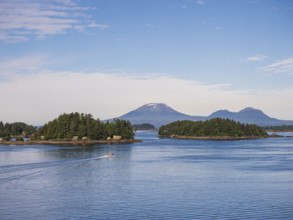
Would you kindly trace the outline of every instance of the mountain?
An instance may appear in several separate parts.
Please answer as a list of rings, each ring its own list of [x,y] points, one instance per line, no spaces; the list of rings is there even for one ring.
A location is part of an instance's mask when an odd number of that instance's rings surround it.
[[[203,121],[214,118],[226,118],[241,122],[242,123],[255,124],[261,126],[270,126],[289,125],[293,125],[293,121],[285,120],[279,120],[275,118],[272,118],[265,114],[260,110],[249,107],[242,110],[238,112],[231,112],[227,110],[220,110],[215,112],[208,116],[192,116],[181,113],[173,109],[167,105],[162,103],[150,103],[142,106],[130,112],[117,118],[128,120],[133,124],[139,124],[148,123],[154,125],[157,129],[161,126],[178,120],[182,120]]]
[[[227,118],[232,119],[236,121],[238,121],[242,123],[255,124],[261,126],[270,126],[285,125],[283,124],[289,125],[293,125],[293,121],[281,120],[275,119],[277,118],[272,118],[265,114],[260,110],[249,107],[237,112],[231,112],[227,110],[220,110],[213,113],[209,116],[208,115],[208,119],[217,118]]]
[[[158,128],[162,125],[170,123],[177,120],[194,120],[192,121],[205,120],[206,118],[207,117],[195,116],[190,116],[176,111],[167,105],[162,103],[150,103],[142,106],[126,114],[119,117],[117,118],[122,119],[128,120],[133,124],[137,124],[148,123],[153,125],[157,128]]]

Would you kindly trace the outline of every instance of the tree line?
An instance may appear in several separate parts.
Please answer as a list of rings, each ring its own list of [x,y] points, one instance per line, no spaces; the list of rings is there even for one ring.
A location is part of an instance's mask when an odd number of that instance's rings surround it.
[[[269,126],[261,127],[265,130],[270,131],[293,131],[293,125],[281,125],[279,126]]]
[[[26,123],[20,122],[10,123],[6,123],[4,124],[1,120],[0,122],[0,137],[4,138],[6,140],[10,140],[11,136],[15,136],[26,135],[30,135],[37,131],[35,127],[31,125],[27,125]]]
[[[148,123],[145,123],[141,124],[135,124],[132,126],[134,130],[154,130],[156,129],[154,125]]]
[[[131,123],[125,120],[116,119],[110,122],[103,122],[98,119],[94,119],[91,114],[75,113],[65,114],[65,113],[41,127],[34,133],[33,138],[37,140],[43,138],[47,140],[52,139],[71,139],[75,136],[78,136],[78,139],[82,139],[82,137],[86,137],[91,140],[103,140],[108,138],[106,137],[113,137],[113,135],[121,136],[122,139],[134,139],[134,134]]]
[[[195,121],[197,122],[186,120],[182,121],[178,121],[165,125],[161,126],[159,130],[159,135],[165,135],[169,136],[171,135],[192,136],[200,137],[213,136],[229,136],[233,137],[250,136],[263,136],[267,134],[263,129],[256,125],[252,124],[243,124],[239,122],[236,122],[230,119],[215,118],[210,120],[204,121]]]

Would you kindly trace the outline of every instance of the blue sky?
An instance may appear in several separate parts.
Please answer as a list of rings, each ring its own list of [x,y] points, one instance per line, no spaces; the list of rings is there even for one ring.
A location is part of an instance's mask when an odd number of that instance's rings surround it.
[[[273,117],[293,120],[293,33],[293,1],[265,0],[167,0],[87,0],[83,1],[67,0],[40,1],[32,0],[6,0],[0,2],[0,93],[7,104],[0,109],[0,121],[20,121],[36,124],[44,123],[64,112],[76,111],[90,113],[99,118],[104,119],[121,115],[148,102],[163,102],[184,113],[194,115],[207,115],[219,109],[238,111],[247,106],[258,108]]]

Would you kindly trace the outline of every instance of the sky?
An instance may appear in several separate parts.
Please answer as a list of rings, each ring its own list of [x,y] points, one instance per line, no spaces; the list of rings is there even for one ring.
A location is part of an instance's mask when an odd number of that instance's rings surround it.
[[[89,113],[102,120],[120,116],[147,103],[164,103],[183,113],[196,116],[206,116],[220,109],[225,109],[236,112],[246,107],[260,109],[271,117],[293,121],[293,1],[287,0],[119,0],[0,0],[0,92],[1,96],[0,121],[7,122],[20,121],[35,125],[41,125],[57,117],[63,113],[78,112]]]

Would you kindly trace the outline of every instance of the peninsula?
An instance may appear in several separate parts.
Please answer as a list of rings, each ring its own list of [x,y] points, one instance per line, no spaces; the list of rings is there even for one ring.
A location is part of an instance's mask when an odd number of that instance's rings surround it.
[[[270,137],[263,129],[256,125],[252,124],[242,124],[229,119],[214,118],[210,120],[204,121],[197,121],[197,122],[185,120],[186,121],[177,121],[160,127],[159,132],[159,137],[166,137],[180,139],[191,139],[214,140],[233,140],[252,139],[274,137],[281,137],[276,135]]]

